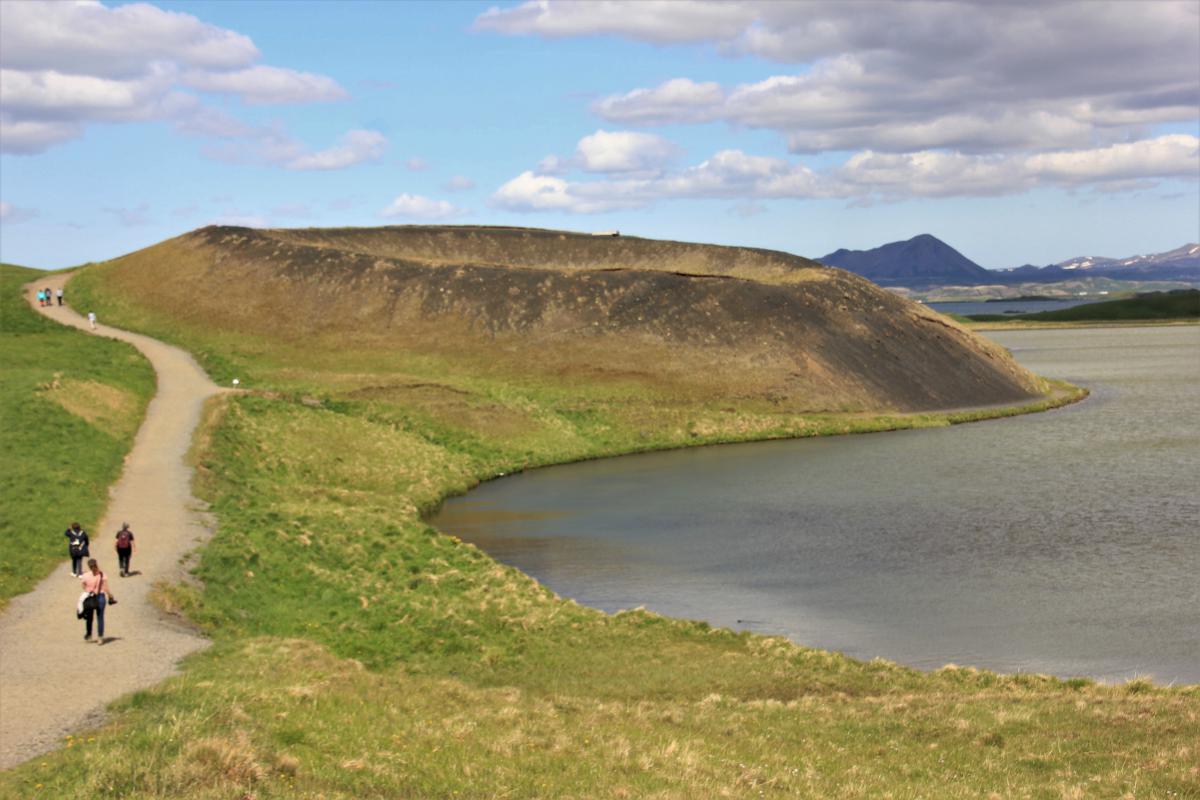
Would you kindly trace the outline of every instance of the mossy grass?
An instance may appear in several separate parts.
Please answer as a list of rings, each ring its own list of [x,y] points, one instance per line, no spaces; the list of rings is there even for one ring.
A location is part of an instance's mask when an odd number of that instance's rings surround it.
[[[1127,298],[1081,305],[1063,309],[1016,315],[983,314],[966,317],[967,322],[988,324],[1011,323],[1024,327],[1038,324],[1075,325],[1160,323],[1200,323],[1200,289],[1143,293]]]
[[[0,438],[6,461],[0,493],[0,607],[14,596],[28,591],[67,553],[62,531],[76,519],[93,532],[107,501],[107,489],[118,476],[155,384],[153,369],[135,349],[123,343],[97,338],[52,322],[29,308],[22,294],[22,286],[43,274],[40,270],[0,264]]]
[[[167,599],[214,638],[214,647],[189,659],[181,676],[118,702],[112,723],[0,777],[0,795],[13,797],[388,798],[1035,797],[1185,796],[1199,789],[1195,744],[1200,736],[1200,688],[1161,688],[1144,680],[1119,687],[950,667],[928,674],[880,660],[864,662],[770,638],[634,610],[609,616],[559,597],[526,576],[424,523],[422,515],[445,497],[505,471],[624,452],[762,438],[941,425],[1029,409],[1003,408],[923,415],[800,412],[768,401],[691,399],[638,393],[599,381],[559,385],[511,379],[412,353],[333,350],[173,328],[151,310],[128,305],[119,323],[167,335],[244,378],[252,392],[225,398],[206,424],[197,456],[199,495],[210,502],[219,530],[199,556],[198,583],[171,587]],[[91,302],[111,319],[101,275],[88,277]],[[1062,385],[1037,406],[1067,402],[1079,393]]]

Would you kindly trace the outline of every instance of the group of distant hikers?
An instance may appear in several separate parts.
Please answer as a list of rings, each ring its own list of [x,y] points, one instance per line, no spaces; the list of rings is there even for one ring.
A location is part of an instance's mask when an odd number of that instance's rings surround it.
[[[68,552],[71,559],[71,576],[80,579],[82,590],[76,605],[77,618],[85,620],[85,642],[93,641],[93,621],[95,620],[98,640],[103,644],[105,635],[105,610],[108,605],[115,605],[117,601],[111,590],[106,574],[100,569],[96,558],[89,558],[89,536],[78,522],[73,522],[63,534],[68,540]],[[128,523],[123,523],[115,538],[115,547],[121,577],[129,577],[131,558],[136,549],[135,537]],[[88,571],[83,570],[85,557]]]
[[[43,290],[38,290],[37,295],[39,306],[44,307],[54,306],[53,300],[57,297],[57,306],[63,306],[64,290],[60,287],[55,293],[48,287]]]

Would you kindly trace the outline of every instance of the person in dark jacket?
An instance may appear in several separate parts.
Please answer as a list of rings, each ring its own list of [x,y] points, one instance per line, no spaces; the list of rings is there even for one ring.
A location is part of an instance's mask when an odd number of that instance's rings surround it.
[[[125,577],[130,574],[130,559],[136,547],[134,535],[127,522],[123,522],[121,528],[115,536],[115,547],[118,558],[120,576]]]
[[[72,561],[71,573],[73,577],[81,577],[83,573],[83,559],[89,557],[89,536],[81,527],[79,522],[73,522],[69,528],[63,534],[68,540],[68,553]]]

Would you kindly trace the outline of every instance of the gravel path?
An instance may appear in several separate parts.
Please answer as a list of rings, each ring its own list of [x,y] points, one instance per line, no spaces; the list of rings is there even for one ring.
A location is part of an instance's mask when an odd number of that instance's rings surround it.
[[[31,592],[14,599],[0,617],[0,769],[7,768],[58,746],[66,734],[102,720],[105,707],[117,697],[152,685],[173,674],[180,658],[206,646],[208,641],[172,622],[152,605],[148,596],[153,582],[179,577],[181,558],[209,533],[190,489],[191,469],[184,460],[205,399],[221,391],[186,352],[149,338],[100,325],[95,334],[130,342],[146,355],[156,371],[158,387],[120,478],[110,491],[110,503],[98,529],[90,531],[92,555],[109,578],[119,604],[106,610],[106,640],[101,644],[83,642],[83,623],[74,617],[80,582],[70,576],[63,529],[70,523],[71,509],[56,509],[60,517],[48,521],[45,535],[63,541],[64,562]],[[35,298],[36,288],[63,286],[69,275],[48,275],[25,289],[34,309],[59,322],[88,331],[88,321],[67,307],[38,308]],[[113,541],[120,522],[127,520],[138,538],[130,577],[119,578]]]

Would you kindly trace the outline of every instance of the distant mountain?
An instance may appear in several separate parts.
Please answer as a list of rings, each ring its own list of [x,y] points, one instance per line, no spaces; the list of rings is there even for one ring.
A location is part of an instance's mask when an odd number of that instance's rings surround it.
[[[882,285],[918,288],[939,285],[973,286],[995,284],[1038,283],[1054,283],[1088,277],[1136,281],[1181,281],[1200,282],[1200,244],[1188,244],[1167,252],[1118,258],[1083,256],[1040,267],[1029,264],[1013,268],[990,270],[979,266],[945,243],[928,234],[923,234],[906,241],[889,243],[873,249],[857,251],[840,249],[819,259],[822,263],[854,272]]]
[[[944,284],[965,284],[970,285],[995,282],[996,278],[992,272],[976,264],[948,245],[930,234],[921,234],[906,241],[890,243],[870,250],[854,250],[840,249],[819,259],[824,264],[848,270],[882,285],[906,286]]]
[[[1116,258],[1089,256],[1080,256],[1030,272],[1024,267],[1008,270],[997,270],[1002,273],[1016,275],[1023,272],[1034,277],[1025,279],[1042,281],[1070,279],[1088,275],[1133,280],[1200,280],[1200,244],[1193,243],[1162,253]]]

